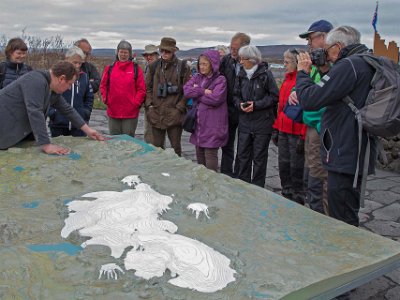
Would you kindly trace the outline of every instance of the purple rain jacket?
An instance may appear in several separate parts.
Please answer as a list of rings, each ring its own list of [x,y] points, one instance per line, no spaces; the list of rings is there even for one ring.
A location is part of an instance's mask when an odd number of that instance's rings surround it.
[[[217,50],[207,50],[200,56],[205,56],[211,63],[212,71],[207,77],[201,74],[197,74],[188,81],[184,86],[184,94],[186,98],[193,98],[193,105],[197,105],[197,110],[196,127],[190,138],[190,143],[203,148],[218,148],[226,145],[228,138],[228,119],[227,96],[227,85],[225,77],[219,73],[220,57]],[[212,93],[208,95],[204,94],[206,89],[212,90]]]

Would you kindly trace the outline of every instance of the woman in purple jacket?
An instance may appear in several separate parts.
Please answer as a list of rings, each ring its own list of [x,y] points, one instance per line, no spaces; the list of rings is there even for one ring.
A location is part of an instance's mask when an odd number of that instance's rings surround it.
[[[193,98],[193,105],[197,106],[196,125],[195,129],[190,138],[190,142],[196,146],[196,154],[198,163],[203,165],[212,170],[218,171],[218,149],[226,144],[228,139],[228,115],[226,98],[227,96],[227,86],[225,77],[219,73],[220,57],[218,51],[214,50],[208,50],[199,56],[198,69],[199,73],[191,78],[184,86],[184,95],[188,98]]]

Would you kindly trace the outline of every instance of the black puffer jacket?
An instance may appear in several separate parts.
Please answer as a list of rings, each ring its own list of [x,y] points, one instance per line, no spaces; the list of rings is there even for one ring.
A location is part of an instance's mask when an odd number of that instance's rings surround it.
[[[23,63],[18,63],[12,62],[8,60],[4,62],[1,62],[0,71],[0,89],[4,88],[5,87],[14,81],[18,79],[18,78],[32,70],[30,66]],[[3,72],[4,69],[4,74]]]
[[[320,82],[316,84],[312,81],[307,73],[301,71],[297,73],[296,91],[302,107],[306,110],[318,110],[326,106],[326,110],[322,117],[321,130],[321,157],[325,168],[330,171],[348,174],[355,174],[356,166],[358,158],[358,125],[354,114],[347,105],[341,100],[348,95],[354,100],[354,105],[359,109],[365,105],[365,101],[371,88],[370,83],[375,71],[361,57],[353,54],[361,53],[369,50],[363,45],[356,44],[348,46],[342,49],[337,60],[331,69],[326,75],[322,77]],[[362,141],[362,149],[360,157],[360,166],[363,166],[367,138],[366,134],[363,130]],[[373,172],[376,155],[374,147],[371,152],[369,164],[369,173]]]
[[[236,78],[234,90],[234,103],[236,108],[239,113],[239,131],[245,133],[272,134],[272,125],[274,121],[279,97],[279,91],[272,73],[267,68],[267,64],[260,64],[249,81],[246,73],[243,68],[241,70]],[[254,110],[252,112],[248,113],[243,112],[240,107],[240,103],[247,101],[253,101]]]

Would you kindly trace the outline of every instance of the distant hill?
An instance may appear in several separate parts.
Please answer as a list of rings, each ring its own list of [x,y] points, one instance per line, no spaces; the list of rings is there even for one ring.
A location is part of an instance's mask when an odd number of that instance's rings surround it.
[[[268,46],[257,46],[261,52],[263,57],[270,59],[282,59],[283,53],[288,49],[294,48],[303,49],[308,48],[304,45],[272,45]],[[210,47],[206,48],[196,48],[188,50],[181,50],[177,52],[177,56],[181,58],[196,58],[203,52],[208,49],[212,49],[214,47]],[[92,54],[93,56],[104,57],[113,57],[115,54],[115,49],[100,48],[98,49],[93,49]],[[143,49],[134,49],[134,51],[138,56],[142,54]]]

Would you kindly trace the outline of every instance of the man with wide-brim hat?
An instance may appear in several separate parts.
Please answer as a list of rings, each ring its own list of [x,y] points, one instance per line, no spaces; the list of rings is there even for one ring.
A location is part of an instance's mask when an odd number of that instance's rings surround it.
[[[176,46],[176,40],[170,37],[163,37],[159,46],[161,57],[149,65],[149,70],[146,75],[146,80],[147,92],[145,105],[147,113],[148,120],[151,126],[152,134],[152,144],[158,147],[164,148],[166,135],[167,133],[171,145],[177,155],[181,156],[181,147],[182,121],[186,112],[186,100],[183,95],[183,85],[190,79],[190,69],[185,61],[178,59],[175,54],[178,49]]]
[[[142,55],[145,59],[147,63],[148,64],[149,64],[158,59],[159,57],[158,47],[152,44],[148,44],[150,45],[146,45],[144,49],[144,52],[142,52]],[[147,69],[147,64],[146,67]]]
[[[159,46],[157,47],[161,50],[166,50],[171,52],[175,52],[179,50],[179,49],[176,45],[176,40],[173,38],[167,37],[163,37]]]

